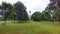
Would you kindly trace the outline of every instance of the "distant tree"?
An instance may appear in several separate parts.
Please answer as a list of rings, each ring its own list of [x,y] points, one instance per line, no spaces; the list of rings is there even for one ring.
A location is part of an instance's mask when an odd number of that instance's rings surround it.
[[[44,16],[44,20],[49,21],[51,18],[50,12],[49,11],[45,11],[43,14]]]
[[[17,16],[19,20],[20,20],[24,21],[29,19],[28,16],[27,11],[26,13],[26,8],[22,2],[18,1],[18,2],[14,4],[15,10],[18,16]]]
[[[39,21],[44,19],[44,18],[43,14],[39,12],[35,12],[34,15],[33,13],[31,19],[35,21]]]

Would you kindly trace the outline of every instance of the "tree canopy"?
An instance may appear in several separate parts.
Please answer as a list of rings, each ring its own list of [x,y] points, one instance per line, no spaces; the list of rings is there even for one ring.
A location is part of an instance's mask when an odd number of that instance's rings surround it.
[[[26,11],[26,8],[23,3],[18,1],[18,2],[14,4],[15,10],[18,16],[19,20],[28,20],[28,18],[29,20],[28,15]]]

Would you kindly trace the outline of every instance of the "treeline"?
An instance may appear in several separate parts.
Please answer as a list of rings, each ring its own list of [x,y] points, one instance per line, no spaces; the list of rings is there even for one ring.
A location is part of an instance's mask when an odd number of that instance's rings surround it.
[[[26,9],[26,8],[22,2],[18,1],[18,2],[12,5],[12,4],[6,2],[2,2],[2,4],[0,6],[0,20],[5,20],[3,21],[10,20],[19,20],[24,21],[29,20],[28,15]]]
[[[27,13],[26,8],[22,2],[18,1],[18,2],[12,5],[12,4],[6,2],[2,2],[2,4],[0,6],[0,20],[5,20],[3,21],[10,20],[15,20],[24,21],[29,20],[28,14]],[[32,13],[31,20],[38,21],[60,21],[60,11],[59,7],[55,6],[54,7],[54,3],[50,3],[46,8],[43,12],[42,10],[42,13],[38,12],[35,12],[33,15]]]
[[[35,21],[50,21],[51,17],[49,12],[45,12],[39,13],[41,12],[36,12],[32,15],[31,19]]]
[[[50,3],[46,8],[43,12],[42,10],[42,13],[38,12],[36,12],[32,15],[31,19],[35,21],[42,21],[40,20],[49,21],[60,21],[60,9],[58,5],[57,6],[56,2],[50,2]]]

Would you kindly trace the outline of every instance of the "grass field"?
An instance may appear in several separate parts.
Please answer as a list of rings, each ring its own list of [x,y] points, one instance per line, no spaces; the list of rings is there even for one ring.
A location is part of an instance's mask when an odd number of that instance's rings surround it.
[[[6,26],[0,26],[0,34],[60,34],[60,23],[58,22],[50,22],[44,21],[40,22],[28,21],[27,21],[23,23],[18,23],[12,24],[11,21],[7,21]],[[0,21],[0,25],[2,22],[4,21]]]

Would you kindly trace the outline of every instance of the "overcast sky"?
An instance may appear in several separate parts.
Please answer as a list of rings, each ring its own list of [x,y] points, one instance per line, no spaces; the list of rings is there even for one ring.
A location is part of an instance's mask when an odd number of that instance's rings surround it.
[[[3,2],[1,1],[7,2],[13,4],[17,2],[17,1],[21,1],[27,8],[27,12],[31,11],[33,13],[36,11],[43,11],[50,2],[48,1],[50,0],[0,0],[0,4]]]

